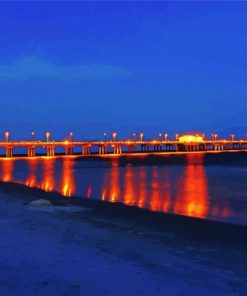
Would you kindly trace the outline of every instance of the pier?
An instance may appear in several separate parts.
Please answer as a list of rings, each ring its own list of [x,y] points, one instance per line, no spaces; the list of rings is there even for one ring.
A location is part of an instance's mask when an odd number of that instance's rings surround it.
[[[110,141],[106,139],[97,141],[77,141],[72,139],[63,141],[50,141],[50,133],[46,133],[47,141],[39,141],[35,140],[25,141],[9,141],[9,133],[5,133],[6,141],[0,141],[0,148],[4,149],[5,153],[3,153],[1,157],[11,158],[17,155],[15,151],[19,148],[25,148],[26,153],[21,155],[31,158],[37,156],[37,149],[42,152],[38,154],[41,155],[51,157],[61,154],[67,156],[77,154],[84,156],[97,155],[103,156],[106,155],[113,155],[143,153],[149,154],[147,153],[184,152],[196,152],[200,151],[204,152],[217,151],[240,151],[247,150],[247,139],[235,139],[234,135],[231,135],[230,139],[218,139],[216,134],[212,134],[212,139],[206,139],[204,134],[195,134],[176,135],[174,140],[169,140],[166,133],[163,139],[160,135],[160,139],[148,140],[143,140],[143,134],[140,134],[140,139],[116,140],[116,133],[113,133],[113,137]],[[62,148],[63,153],[58,153],[57,150]],[[75,150],[80,151],[75,153]]]

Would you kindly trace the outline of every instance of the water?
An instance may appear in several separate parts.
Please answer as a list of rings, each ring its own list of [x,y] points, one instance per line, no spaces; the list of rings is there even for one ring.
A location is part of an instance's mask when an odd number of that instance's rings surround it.
[[[167,212],[176,214],[247,225],[247,188],[245,183],[247,176],[247,166],[232,165],[211,165],[205,164],[205,154],[188,154],[178,158],[174,156],[171,162],[169,156],[160,157],[151,161],[144,158],[138,160],[134,158],[86,159],[79,161],[75,161],[69,158],[58,159],[50,158],[22,159],[6,159],[0,160],[0,179],[5,182],[12,181],[27,185],[27,186],[40,188],[46,191],[57,191],[66,197],[78,196],[82,198],[92,198],[112,202],[119,202],[132,206],[149,209],[153,211]],[[235,154],[231,157],[239,157]]]

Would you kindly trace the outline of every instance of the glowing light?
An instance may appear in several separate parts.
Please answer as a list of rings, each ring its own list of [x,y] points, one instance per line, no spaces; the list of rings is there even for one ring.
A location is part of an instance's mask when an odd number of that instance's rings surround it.
[[[46,133],[46,138],[47,142],[49,142],[51,133],[48,131]]]
[[[211,136],[212,140],[215,141],[217,140],[218,134],[212,133]]]
[[[6,130],[5,135],[6,142],[8,142],[10,133],[7,131]]]
[[[201,135],[195,134],[197,135],[189,134],[184,134],[186,135],[178,136],[178,141],[184,143],[194,143],[203,142],[204,140],[204,139],[203,135]]]
[[[117,136],[117,134],[118,133],[114,132],[113,131],[112,136],[113,141],[115,141]]]
[[[69,133],[70,139],[71,143],[73,140],[73,134],[74,136],[73,132],[71,132]]]
[[[140,140],[142,143],[143,139],[144,133],[140,133]]]

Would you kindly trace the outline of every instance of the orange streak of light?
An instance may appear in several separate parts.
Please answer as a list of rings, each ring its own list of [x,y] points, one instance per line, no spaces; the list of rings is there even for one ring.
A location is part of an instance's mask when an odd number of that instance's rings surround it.
[[[65,159],[64,158],[63,163],[62,174],[63,172],[61,183],[61,187],[60,191],[63,196],[67,197],[71,197],[75,192],[75,187],[74,172],[73,165],[74,167],[74,162],[69,160],[70,159]]]
[[[108,197],[110,202],[117,202],[119,199],[120,192],[119,175],[119,168],[118,161],[114,160],[113,159],[112,166],[109,178],[110,182],[109,187],[109,197]]]
[[[124,184],[125,190],[123,199],[123,203],[127,205],[134,205],[135,203],[135,199],[134,184],[134,180],[133,169],[131,165],[132,164],[128,164],[127,168],[126,166],[125,179],[125,186]]]
[[[139,198],[137,202],[137,206],[141,208],[143,208],[145,205],[147,196],[146,183],[146,169],[143,167],[141,167],[139,173],[139,195],[138,193]]]
[[[5,182],[9,182],[13,181],[13,177],[14,163],[13,159],[9,158],[10,159],[3,159],[5,160],[1,161],[2,167],[2,181]]]
[[[55,188],[54,168],[54,159],[52,158],[48,158],[43,160],[43,179],[41,185],[41,189],[42,189],[48,192],[49,191],[53,191]]]
[[[202,218],[206,218],[208,214],[209,204],[209,197],[207,185],[207,181],[204,167],[202,163],[203,161],[203,156],[199,154],[195,155],[191,154],[192,155],[188,155],[188,164],[186,167],[184,175],[181,181],[180,187],[177,194],[174,207],[174,211],[176,214],[180,214],[189,216]],[[197,164],[192,165],[195,161]]]
[[[163,182],[162,185],[158,179],[158,172],[157,167],[153,167],[152,178],[152,189],[150,201],[150,209],[153,211],[157,211],[168,212],[171,202],[170,185],[168,173],[165,176],[164,184]]]
[[[118,202],[119,200],[120,195],[119,170],[118,160],[117,159],[113,159],[112,162],[112,166],[110,169],[109,175],[108,173],[108,169],[104,175],[102,192],[101,193],[101,200],[106,200],[110,202]]]
[[[37,163],[37,159],[31,159],[28,161],[29,169],[29,175],[25,182],[25,185],[29,187],[39,187],[39,185],[37,183],[36,175]]]

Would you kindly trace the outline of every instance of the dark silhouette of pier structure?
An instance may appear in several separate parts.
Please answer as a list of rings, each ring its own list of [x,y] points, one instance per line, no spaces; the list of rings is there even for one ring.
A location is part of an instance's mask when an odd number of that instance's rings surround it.
[[[43,153],[38,154],[51,157],[58,155],[57,150],[62,148],[63,152],[62,155],[74,155],[75,149],[81,153],[77,153],[83,156],[98,155],[102,156],[109,155],[131,154],[144,153],[148,154],[155,153],[167,153],[171,152],[175,153],[204,152],[242,151],[247,150],[247,139],[235,139],[234,135],[231,135],[230,139],[217,139],[216,134],[212,134],[212,139],[207,140],[204,136],[184,135],[180,136],[176,135],[174,140],[169,140],[166,133],[164,139],[160,137],[160,138],[153,140],[143,140],[143,134],[141,134],[140,139],[137,140],[134,138],[130,140],[116,140],[116,133],[113,133],[113,138],[110,140],[105,139],[100,141],[75,141],[71,136],[70,140],[60,141],[50,141],[50,133],[46,135],[47,141],[37,141],[33,139],[29,141],[9,141],[9,133],[8,133],[5,141],[0,141],[0,148],[3,148],[5,152],[4,157],[11,158],[15,156],[15,149],[20,148],[26,148],[26,154],[22,156],[35,157],[37,154],[37,149],[43,148]]]

